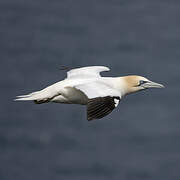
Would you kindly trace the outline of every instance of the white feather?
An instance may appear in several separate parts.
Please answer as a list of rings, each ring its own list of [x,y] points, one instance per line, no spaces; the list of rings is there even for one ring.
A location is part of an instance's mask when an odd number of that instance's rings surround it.
[[[110,78],[102,77],[100,76],[100,72],[104,71],[108,71],[109,69],[108,67],[100,66],[92,66],[88,67],[85,67],[71,70],[67,72],[67,78],[64,80],[56,83],[40,91],[35,92],[25,95],[21,96],[17,96],[17,100],[24,100],[22,101],[31,100],[36,100],[40,101],[42,100],[46,100],[54,102],[65,103],[85,104],[88,98],[90,98],[110,96],[112,97],[117,96],[121,98],[121,92],[117,89],[115,88],[114,84],[117,84],[114,82],[116,82],[114,78]],[[77,92],[79,91],[83,92],[81,93]],[[86,99],[85,101],[85,97],[87,97]]]
[[[85,78],[92,77],[90,78],[95,77],[93,78],[101,77],[100,74],[100,72],[107,71],[111,70],[107,67],[103,66],[88,66],[90,67],[86,67],[73,69],[67,72],[67,78]]]
[[[116,97],[121,97],[121,96],[120,92],[114,89],[106,84],[102,81],[101,80],[98,80],[94,81],[90,83],[88,83],[77,85],[74,87],[82,91],[89,99],[99,97],[104,97],[109,96],[113,97],[118,96]]]

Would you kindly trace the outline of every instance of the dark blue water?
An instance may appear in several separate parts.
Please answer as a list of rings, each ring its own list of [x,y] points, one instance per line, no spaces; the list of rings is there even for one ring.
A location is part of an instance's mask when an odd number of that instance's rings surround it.
[[[180,20],[180,1],[158,0],[154,1],[144,0],[102,0],[96,1],[74,0],[40,0],[36,1],[24,0],[1,0],[0,5],[0,89],[0,180],[30,180],[35,179],[72,180],[118,180],[180,180],[180,112],[179,108],[180,90]],[[58,70],[61,66],[78,67],[89,65],[103,65],[111,67],[111,72],[103,73],[104,76],[121,76],[129,74],[139,74],[165,85],[166,89],[144,91],[127,97],[121,102],[119,106],[113,113],[99,121],[87,122],[85,106],[54,104],[48,104],[36,105],[30,102],[13,102],[14,96],[28,93],[45,87],[57,81],[61,80],[66,76],[66,72]]]

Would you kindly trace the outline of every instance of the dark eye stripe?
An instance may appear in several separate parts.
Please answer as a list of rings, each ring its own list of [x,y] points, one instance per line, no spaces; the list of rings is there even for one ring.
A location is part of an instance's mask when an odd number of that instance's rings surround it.
[[[139,82],[139,86],[141,86],[143,84],[147,83],[147,81],[141,80]]]

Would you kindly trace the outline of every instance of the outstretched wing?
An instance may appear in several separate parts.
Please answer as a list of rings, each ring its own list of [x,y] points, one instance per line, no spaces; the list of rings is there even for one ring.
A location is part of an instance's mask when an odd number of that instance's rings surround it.
[[[111,70],[107,67],[103,66],[88,66],[90,67],[85,67],[73,69],[67,72],[67,78],[81,78],[96,77],[100,77],[100,72],[107,71]]]
[[[95,119],[100,119],[112,112],[115,107],[119,104],[120,98],[118,97],[113,97],[107,96],[105,97],[101,97],[90,99],[88,100],[87,109],[87,117],[88,121]]]
[[[100,81],[92,81],[94,82],[89,82],[88,84],[88,82],[84,84],[75,85],[74,87],[79,90],[83,92],[88,98],[89,99],[100,97],[104,97],[108,96],[113,97],[120,97],[121,99],[121,95],[120,92],[113,88],[107,84]]]
[[[88,98],[87,109],[87,118],[88,120],[99,119],[109,114],[118,104],[120,100],[121,96],[120,92],[112,88],[108,85],[100,81],[96,81],[98,82],[94,82],[78,85],[74,87],[79,90],[85,94]]]

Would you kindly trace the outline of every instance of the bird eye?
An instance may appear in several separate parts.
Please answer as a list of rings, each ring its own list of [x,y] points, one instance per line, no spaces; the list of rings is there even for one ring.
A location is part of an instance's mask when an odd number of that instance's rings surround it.
[[[143,84],[147,83],[147,81],[141,80],[139,82],[139,86],[141,86]]]

